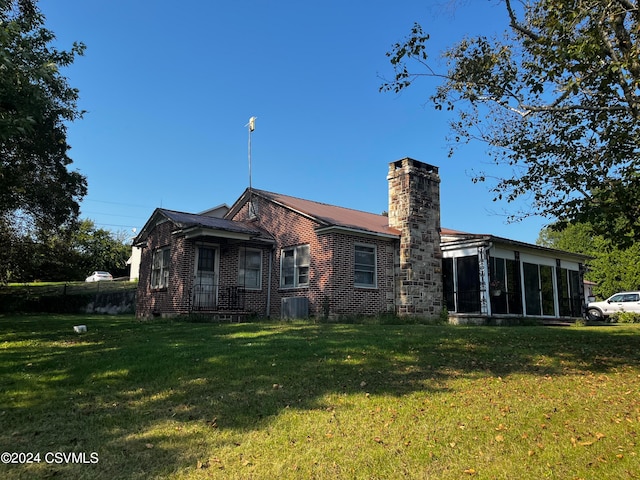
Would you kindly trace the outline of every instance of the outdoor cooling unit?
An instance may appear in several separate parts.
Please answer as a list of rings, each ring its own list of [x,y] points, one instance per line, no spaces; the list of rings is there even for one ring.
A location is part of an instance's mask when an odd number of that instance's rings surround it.
[[[281,299],[281,319],[294,319],[307,318],[309,311],[308,298],[304,297],[289,297]]]

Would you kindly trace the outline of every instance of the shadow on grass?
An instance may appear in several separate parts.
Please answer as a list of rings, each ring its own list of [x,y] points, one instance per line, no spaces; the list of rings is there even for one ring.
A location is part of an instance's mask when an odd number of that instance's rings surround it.
[[[195,463],[193,458],[184,458],[179,442],[192,442],[207,428],[219,436],[219,447],[234,444],[234,432],[261,429],[285,409],[330,410],[333,397],[345,395],[437,395],[448,391],[452,379],[528,374],[541,376],[603,374],[639,363],[638,329],[611,328],[605,329],[522,327],[518,328],[368,325],[323,325],[291,323],[217,325],[161,321],[140,324],[131,317],[26,316],[0,318],[0,377],[3,383],[0,395],[1,451],[94,451],[100,453],[100,469],[83,466],[83,478],[146,478],[170,474],[178,465]],[[25,477],[67,475],[78,465],[39,465],[25,466]],[[72,326],[81,323],[89,325],[87,334],[74,335]]]

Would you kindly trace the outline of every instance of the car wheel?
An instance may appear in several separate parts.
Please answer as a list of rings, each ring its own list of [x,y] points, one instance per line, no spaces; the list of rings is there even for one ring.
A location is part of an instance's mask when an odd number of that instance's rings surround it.
[[[603,314],[599,309],[595,308],[592,308],[587,310],[587,316],[589,320],[594,321],[604,321],[604,318],[605,319]]]

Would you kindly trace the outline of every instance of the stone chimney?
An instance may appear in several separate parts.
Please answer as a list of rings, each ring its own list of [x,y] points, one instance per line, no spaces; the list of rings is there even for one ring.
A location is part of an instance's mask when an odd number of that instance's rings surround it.
[[[440,180],[437,167],[409,158],[405,158],[389,164],[389,208],[388,212],[389,226],[401,232],[399,250],[396,255],[394,268],[396,313],[400,315],[409,315],[431,317],[440,315],[443,303],[443,292],[440,241],[440,197],[439,188]]]

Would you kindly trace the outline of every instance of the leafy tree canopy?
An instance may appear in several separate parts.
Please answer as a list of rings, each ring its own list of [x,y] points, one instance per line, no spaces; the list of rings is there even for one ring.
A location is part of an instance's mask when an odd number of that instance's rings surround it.
[[[67,143],[65,123],[79,118],[82,114],[77,107],[78,91],[70,86],[60,70],[73,62],[76,55],[83,55],[84,45],[75,43],[70,51],[61,51],[51,45],[55,35],[44,27],[44,18],[37,8],[35,0],[0,0],[0,221],[8,228],[14,227],[17,218],[42,228],[54,228],[76,217],[79,210],[78,201],[86,192],[86,180],[80,173],[67,169],[72,162],[67,153],[70,147]]]
[[[131,254],[131,246],[125,234],[115,234],[105,229],[97,228],[91,219],[63,225],[54,232],[46,231],[25,230],[4,232],[7,240],[0,251],[0,282],[60,281],[82,281],[94,270],[110,271],[116,277],[125,276],[127,271],[126,261]]]
[[[487,142],[489,155],[496,165],[506,166],[491,189],[494,199],[512,201],[522,197],[531,198],[531,209],[513,214],[512,220],[538,213],[562,224],[574,221],[589,223],[595,232],[624,247],[640,239],[640,0],[535,0],[519,3],[502,0],[509,23],[503,37],[465,38],[444,52],[448,70],[439,73],[430,65],[427,50],[428,35],[417,23],[405,40],[394,45],[388,56],[395,72],[394,78],[381,86],[381,90],[399,92],[413,84],[417,78],[426,76],[442,80],[431,97],[436,108],[455,111],[451,125],[453,138],[460,143],[476,140]],[[485,181],[491,177],[478,171],[473,181]]]
[[[537,243],[542,246],[589,255],[593,258],[588,263],[588,269],[585,278],[598,284],[594,287],[594,293],[604,299],[617,292],[640,289],[640,243],[636,243],[624,248],[620,248],[611,241],[599,235],[594,234],[592,226],[588,224],[572,224],[559,229],[556,225],[545,228],[540,233]]]

